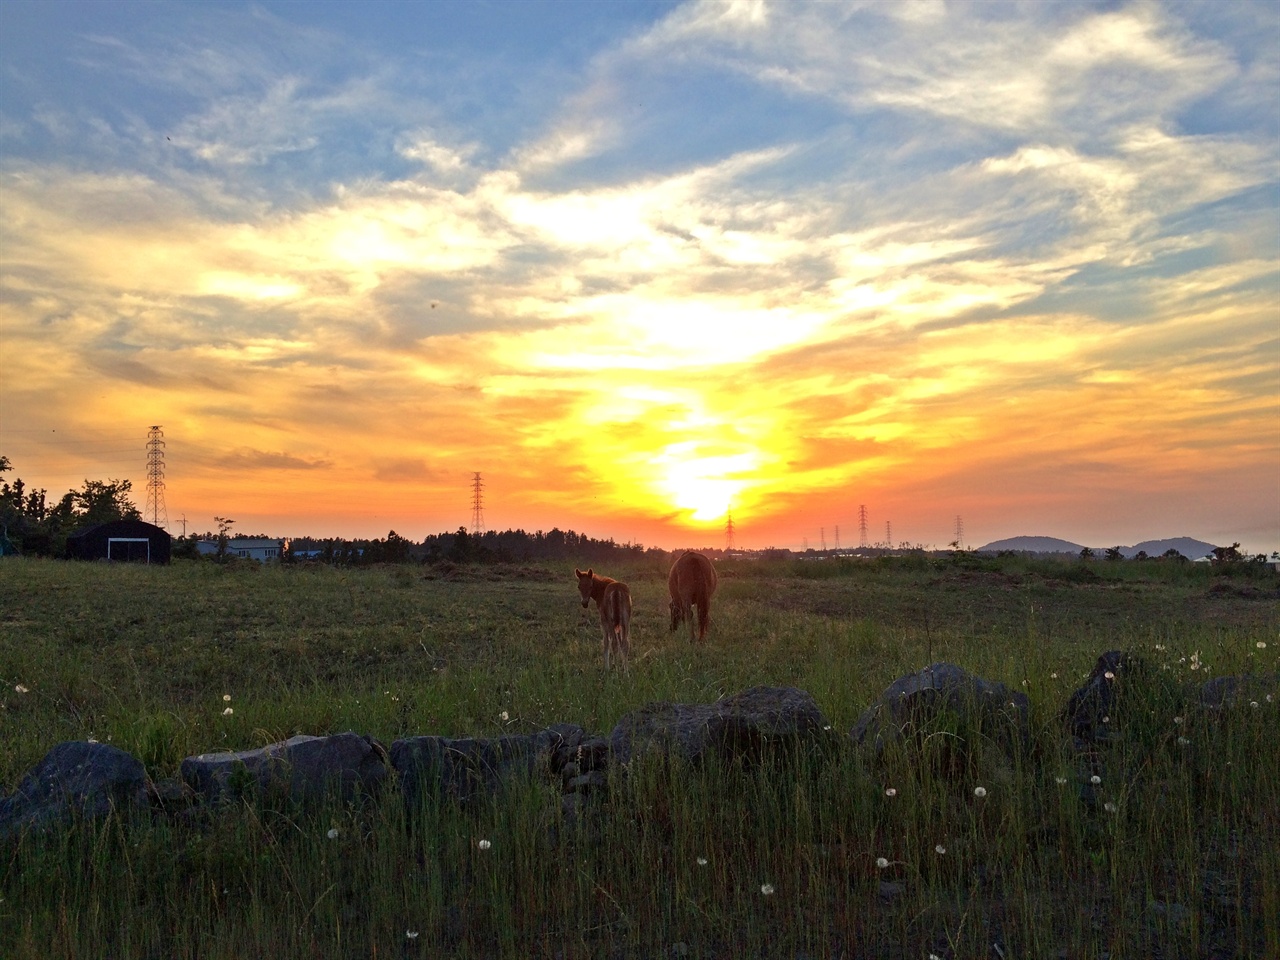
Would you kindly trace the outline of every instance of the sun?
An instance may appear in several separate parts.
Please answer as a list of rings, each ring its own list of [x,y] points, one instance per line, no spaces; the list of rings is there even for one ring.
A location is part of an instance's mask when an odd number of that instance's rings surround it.
[[[743,476],[753,469],[758,458],[751,452],[713,456],[698,456],[695,443],[683,443],[670,446],[654,461],[659,466],[660,484],[664,497],[678,509],[687,512],[690,521],[709,522],[723,517],[750,482]]]

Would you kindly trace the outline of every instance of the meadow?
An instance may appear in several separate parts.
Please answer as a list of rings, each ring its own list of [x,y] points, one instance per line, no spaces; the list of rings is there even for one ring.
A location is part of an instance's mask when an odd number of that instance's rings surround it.
[[[431,799],[410,818],[394,788],[367,803],[307,809],[250,801],[184,815],[78,823],[0,844],[0,954],[22,958],[589,957],[1109,958],[1280,957],[1280,702],[1243,703],[1212,717],[1186,707],[1183,691],[1218,675],[1276,673],[1280,648],[1280,577],[1258,567],[1219,572],[1200,565],[920,558],[724,563],[707,644],[666,630],[666,561],[650,557],[602,572],[630,582],[635,600],[631,672],[603,671],[596,611],[580,609],[572,565],[400,566],[359,570],[181,562],[165,567],[17,560],[0,562],[0,792],[8,793],[55,743],[92,737],[141,758],[153,779],[176,777],[183,757],[218,749],[249,749],[302,733],[360,732],[389,743],[405,735],[493,736],[569,722],[606,735],[624,714],[654,700],[706,703],[760,684],[804,688],[842,735],[893,680],[942,659],[1025,692],[1032,701],[1033,742],[1011,759],[979,748],[956,757],[948,731],[871,756],[848,742],[779,764],[646,764],[611,773],[608,798],[583,824],[562,824],[555,786],[535,777],[469,808]],[[1153,683],[1129,699],[1088,789],[1057,715],[1102,652],[1131,650],[1150,664]]]

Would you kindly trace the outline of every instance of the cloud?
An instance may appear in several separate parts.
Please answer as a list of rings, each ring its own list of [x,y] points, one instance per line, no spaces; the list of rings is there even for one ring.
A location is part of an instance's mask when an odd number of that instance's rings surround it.
[[[309,459],[284,452],[272,452],[246,448],[237,448],[218,457],[217,462],[226,469],[240,471],[327,471],[335,465],[332,460],[320,458]]]
[[[513,145],[421,106],[442,80],[324,39],[315,65],[300,56],[303,34],[264,14],[263,31],[288,37],[281,62],[218,40],[183,46],[149,66],[142,42],[94,42],[99,64],[125,64],[148,89],[168,80],[194,98],[167,121],[164,160],[152,158],[155,116],[107,125],[111,162],[7,156],[0,164],[0,317],[11,354],[5,402],[44,416],[106,423],[140,415],[170,425],[194,470],[298,473],[298,501],[331,511],[372,475],[406,511],[467,500],[456,479],[483,467],[514,510],[558,504],[651,522],[703,523],[729,501],[740,523],[905,489],[933,502],[988,491],[1018,503],[1036,501],[1055,476],[1079,498],[1101,475],[1172,485],[1221,456],[1254,468],[1277,454],[1265,418],[1274,409],[1276,249],[1272,219],[1280,149],[1256,124],[1196,125],[1201,103],[1248,94],[1276,58],[1183,20],[1175,7],[694,3],[599,51],[570,92]],[[45,127],[64,143],[89,127],[85,115],[50,107]],[[35,113],[14,119],[10,142],[36,123]]]

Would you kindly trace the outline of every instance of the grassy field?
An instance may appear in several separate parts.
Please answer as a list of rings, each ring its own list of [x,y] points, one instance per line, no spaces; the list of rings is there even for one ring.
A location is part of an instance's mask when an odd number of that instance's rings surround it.
[[[156,779],[175,776],[184,756],[351,729],[383,740],[418,734],[495,736],[568,721],[604,734],[627,712],[654,700],[707,702],[761,683],[807,689],[836,730],[845,732],[893,679],[942,659],[1027,692],[1032,701],[1033,743],[1025,754],[1000,762],[976,750],[957,773],[931,739],[874,761],[848,746],[786,770],[645,768],[613,778],[608,801],[584,828],[563,829],[553,786],[534,780],[474,809],[428,805],[412,828],[394,791],[367,805],[302,811],[247,803],[205,815],[82,824],[0,845],[0,950],[18,957],[824,957],[1280,957],[1280,703],[1247,704],[1211,720],[1183,709],[1176,691],[1216,675],[1276,672],[1280,640],[1280,582],[1273,573],[1226,577],[1201,566],[1144,563],[950,562],[915,558],[869,563],[833,561],[724,565],[707,645],[667,632],[665,562],[647,560],[604,573],[629,581],[636,601],[631,674],[604,673],[595,614],[580,610],[572,566],[391,568],[358,571],[180,563],[164,568],[22,560],[0,564],[0,789],[6,792],[58,741],[94,738],[134,753]],[[1161,681],[1115,721],[1124,734],[1100,763],[1097,804],[1089,802],[1055,716],[1105,649],[1140,653]]]

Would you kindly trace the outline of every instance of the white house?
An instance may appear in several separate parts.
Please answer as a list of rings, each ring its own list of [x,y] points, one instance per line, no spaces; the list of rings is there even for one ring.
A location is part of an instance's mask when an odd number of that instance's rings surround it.
[[[262,562],[279,560],[288,541],[282,539],[262,538],[228,538],[226,546],[226,556],[256,560]],[[197,541],[197,550],[203,556],[217,555],[218,550],[218,542],[214,540]]]

